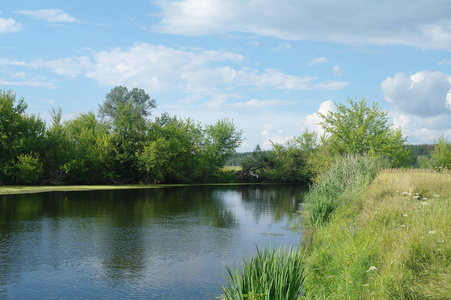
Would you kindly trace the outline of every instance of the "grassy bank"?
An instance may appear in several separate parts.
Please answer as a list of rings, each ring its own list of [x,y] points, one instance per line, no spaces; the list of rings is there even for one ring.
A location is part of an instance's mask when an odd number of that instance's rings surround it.
[[[449,299],[451,292],[451,175],[417,170],[384,170],[378,176],[362,193],[337,210],[326,225],[312,230],[306,258],[303,262],[305,269],[305,299],[332,299],[336,298],[363,299]]]
[[[384,170],[378,173],[379,164],[366,158],[348,158],[341,161],[313,187],[307,197],[304,209],[304,242],[297,255],[284,256],[281,261],[293,259],[302,267],[302,293],[295,297],[285,299],[379,299],[450,299],[451,291],[451,175],[423,170]],[[248,290],[244,291],[254,299],[271,299],[264,290]],[[243,281],[257,273],[244,267],[240,274]],[[290,281],[287,276],[285,282],[278,280],[283,285],[300,284]],[[252,299],[248,296],[237,299]],[[281,276],[275,271],[274,277]]]
[[[164,185],[62,185],[60,186],[0,186],[0,195],[15,194],[26,194],[48,192],[59,192],[82,191],[105,190],[130,189],[156,188],[165,187]]]

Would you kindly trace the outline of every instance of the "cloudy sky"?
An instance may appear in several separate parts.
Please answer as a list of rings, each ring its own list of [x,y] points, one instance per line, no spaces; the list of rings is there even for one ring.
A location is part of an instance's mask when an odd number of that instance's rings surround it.
[[[410,143],[429,143],[442,134],[451,139],[451,0],[401,0],[397,1],[363,0],[309,0],[188,0],[69,1],[0,0],[0,88],[14,91],[29,104],[28,111],[48,121],[51,108],[61,107],[66,120],[89,111],[96,112],[110,90],[117,85],[142,88],[157,101],[158,108],[152,112],[155,117],[163,112],[208,123],[224,118],[231,118],[237,127],[244,130],[245,141],[240,151],[250,151],[258,144],[267,148],[273,142],[280,143],[301,133],[305,127],[315,131],[317,112],[334,109],[334,103],[345,103],[347,98],[358,99],[364,97],[369,103],[376,102],[389,111],[393,126],[401,126]]]

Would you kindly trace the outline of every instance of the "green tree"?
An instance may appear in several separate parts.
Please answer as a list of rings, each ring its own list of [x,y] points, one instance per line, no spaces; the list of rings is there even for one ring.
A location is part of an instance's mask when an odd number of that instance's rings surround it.
[[[37,157],[36,157],[32,153],[28,154],[22,154],[17,156],[17,160],[13,162],[11,169],[11,175],[15,180],[16,183],[23,184],[29,184],[38,183],[42,176],[44,171],[42,164]]]
[[[262,175],[268,170],[272,169],[274,163],[272,151],[262,150],[258,143],[254,150],[251,154],[246,156],[242,159],[241,164],[243,172],[247,172],[251,171],[256,172],[261,175]]]
[[[446,138],[442,135],[438,138],[438,141],[435,141],[434,149],[431,154],[432,158],[432,166],[435,168],[439,170],[443,170],[444,168],[451,169],[451,145]]]
[[[29,116],[25,112],[27,105],[22,97],[16,104],[16,95],[11,91],[0,91],[0,182],[11,180],[13,176],[9,172],[12,166],[16,165],[19,156],[23,154],[29,154],[33,152],[38,160],[43,150],[43,144],[45,128],[45,124],[40,118],[33,115]]]
[[[204,133],[201,124],[194,122],[190,119],[183,120],[176,117],[170,117],[167,112],[150,124],[143,150],[136,154],[139,162],[140,170],[146,173],[144,181],[154,183],[166,182],[171,183],[179,183],[194,182],[200,178],[202,171],[202,158],[201,154],[204,141]]]
[[[63,184],[67,176],[62,168],[70,159],[73,155],[72,146],[70,139],[64,131],[64,127],[61,122],[62,116],[62,112],[61,108],[53,108],[51,113],[52,123],[50,127],[46,130],[45,137],[45,149],[42,159],[45,177],[44,179],[45,184],[56,185]]]
[[[240,146],[242,142],[242,130],[237,130],[233,122],[228,119],[221,119],[223,120],[218,120],[216,124],[206,126],[205,131],[205,136],[206,140],[204,145],[205,148],[204,153],[206,157],[205,161],[208,165],[203,169],[207,172],[204,175],[208,176],[212,172],[216,171],[224,166],[229,158],[235,153],[236,148]]]
[[[68,176],[69,183],[83,183],[88,184],[104,182],[114,177],[114,166],[109,162],[110,158],[109,156],[113,150],[112,138],[108,131],[106,124],[98,121],[92,112],[78,115],[76,118],[65,123],[64,129],[64,133],[71,142],[70,151],[71,155],[69,160],[61,167]]]
[[[375,102],[371,107],[367,105],[367,101],[363,98],[359,101],[355,101],[351,99],[347,99],[349,106],[342,104],[337,105],[336,111],[325,114],[319,113],[321,120],[320,124],[328,135],[329,145],[333,153],[343,154],[347,153],[356,154],[361,154],[366,153],[373,157],[380,156],[384,156],[390,158],[395,166],[399,166],[403,164],[409,156],[409,152],[404,146],[406,139],[403,135],[400,128],[392,128],[388,122],[387,111],[382,110]]]
[[[147,118],[151,113],[151,109],[156,107],[155,99],[152,99],[143,89],[134,88],[130,91],[124,86],[117,86],[108,93],[104,102],[99,108],[99,115],[109,126],[113,137],[113,141],[115,145],[115,149],[113,153],[116,171],[119,177],[126,181],[133,181],[137,180],[136,167],[137,162],[136,157],[136,153],[142,150],[142,141],[145,136]]]

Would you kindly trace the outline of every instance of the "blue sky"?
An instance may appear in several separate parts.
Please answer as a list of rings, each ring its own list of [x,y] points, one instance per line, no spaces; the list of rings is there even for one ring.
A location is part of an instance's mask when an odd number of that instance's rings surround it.
[[[165,112],[182,117],[189,117],[204,123],[213,123],[222,118],[232,119],[238,128],[243,129],[245,140],[239,151],[250,151],[258,144],[269,149],[271,142],[282,143],[291,137],[299,135],[306,128],[316,131],[317,111],[326,112],[334,109],[334,103],[345,103],[347,98],[365,98],[369,103],[376,102],[390,113],[390,122],[402,128],[411,143],[430,143],[442,134],[451,139],[451,2],[447,0],[408,0],[388,1],[372,0],[350,1],[247,0],[113,1],[0,1],[0,88],[15,91],[18,97],[23,97],[29,106],[28,111],[48,121],[52,108],[61,107],[65,121],[90,110],[96,113],[106,94],[116,85],[142,88],[158,101],[153,117]]]

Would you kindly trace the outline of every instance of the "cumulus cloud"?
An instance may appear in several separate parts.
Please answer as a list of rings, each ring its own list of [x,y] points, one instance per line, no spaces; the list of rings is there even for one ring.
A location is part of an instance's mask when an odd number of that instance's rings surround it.
[[[404,113],[417,116],[428,117],[451,113],[451,87],[450,76],[441,72],[421,71],[409,76],[404,73],[398,73],[393,77],[388,77],[383,81],[381,85],[385,98],[390,105],[397,110]]]
[[[44,21],[51,22],[75,22],[78,20],[77,19],[73,17],[59,9],[42,9],[38,10],[22,10],[15,12],[17,13],[31,16],[37,19],[46,20]]]
[[[14,19],[10,18],[6,19],[4,18],[0,18],[0,33],[15,32],[19,31],[22,29],[22,25],[21,23],[17,23]]]
[[[324,131],[320,124],[318,123],[322,120],[319,118],[319,113],[326,115],[330,112],[332,112],[336,110],[336,106],[334,102],[330,100],[328,100],[321,103],[319,108],[317,112],[306,116],[305,120],[304,121],[304,127],[310,130],[312,130],[316,131],[319,135],[324,135]]]
[[[451,12],[451,2],[446,0],[416,1],[377,1],[369,0],[355,1],[351,0],[337,1],[333,0],[311,1],[286,0],[282,3],[278,0],[257,1],[247,0],[185,0],[175,1],[161,0],[156,3],[162,9],[159,13],[160,22],[154,29],[161,32],[188,35],[198,35],[231,32],[244,32],[283,39],[330,41],[351,44],[371,44],[380,45],[393,44],[414,46],[422,48],[451,49],[451,30],[449,20]]]
[[[85,76],[98,81],[103,84],[112,86],[120,84],[145,87],[151,90],[162,91],[172,90],[174,87],[188,93],[210,93],[213,89],[235,86],[247,86],[265,89],[296,90],[308,90],[312,89],[329,90],[341,89],[350,83],[339,81],[329,81],[317,82],[317,77],[309,76],[295,76],[287,74],[275,69],[267,69],[262,71],[245,67],[234,66],[239,64],[245,59],[241,55],[229,52],[215,51],[200,49],[177,49],[169,47],[144,43],[139,43],[127,49],[114,49],[110,51],[97,52],[93,56],[93,68],[86,72]],[[212,67],[213,63],[223,62],[223,66]]]
[[[154,45],[146,43],[137,43],[133,46],[128,48],[117,48],[106,51],[94,52],[87,56],[64,58],[47,61],[39,59],[29,62],[13,60],[0,59],[0,65],[7,65],[47,70],[54,73],[72,78],[82,76],[92,79],[103,85],[110,86],[125,85],[131,87],[139,87],[147,90],[152,93],[174,91],[211,97],[220,93],[232,93],[239,88],[251,88],[259,90],[337,90],[346,87],[350,82],[332,80],[320,81],[318,77],[305,75],[301,76],[290,75],[276,69],[269,69],[261,70],[242,66],[245,59],[242,55],[224,51],[215,51],[198,48],[174,48],[161,45]],[[270,106],[283,104],[280,100],[267,100],[262,101],[252,100],[246,103],[238,104],[243,107]]]

